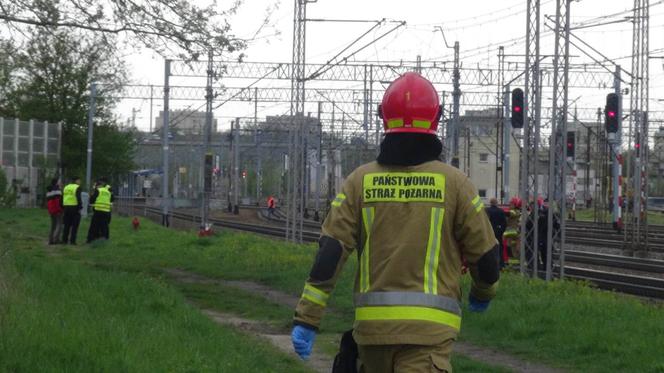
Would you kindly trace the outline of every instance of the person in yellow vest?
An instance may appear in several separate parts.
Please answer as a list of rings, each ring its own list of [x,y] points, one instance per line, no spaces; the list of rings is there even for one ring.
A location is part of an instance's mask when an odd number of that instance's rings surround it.
[[[111,189],[106,178],[102,177],[98,181],[90,199],[90,203],[93,209],[93,214],[88,232],[87,242],[89,243],[100,238],[109,239],[109,226],[111,218],[111,213],[112,203],[114,199]]]
[[[62,243],[76,245],[77,233],[81,218],[80,211],[82,207],[80,184],[80,177],[72,177],[70,183],[65,186],[63,190],[63,198],[62,202],[64,211],[64,215],[63,219],[64,223],[64,227]]]
[[[385,133],[377,160],[359,167],[348,176],[340,192],[331,204],[331,209],[323,224],[318,252],[295,310],[291,338],[295,352],[304,360],[309,357],[326,306],[344,265],[355,251],[358,256],[359,268],[356,274],[354,289],[355,320],[352,336],[356,344],[360,362],[359,372],[370,373],[451,371],[450,358],[453,341],[457,338],[461,323],[461,291],[460,284],[462,257],[469,263],[472,281],[469,297],[470,311],[484,312],[495,295],[500,272],[496,252],[498,245],[478,192],[467,176],[454,167],[439,161],[442,145],[436,134],[441,111],[438,95],[432,84],[418,73],[409,72],[396,79],[387,89],[378,110],[383,122]]]

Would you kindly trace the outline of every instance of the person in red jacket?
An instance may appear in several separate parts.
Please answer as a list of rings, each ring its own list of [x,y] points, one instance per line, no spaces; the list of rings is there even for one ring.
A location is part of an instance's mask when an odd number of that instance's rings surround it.
[[[61,244],[60,238],[62,232],[63,220],[63,215],[62,194],[58,180],[58,178],[53,178],[51,183],[47,188],[46,196],[47,208],[51,221],[51,226],[49,236],[49,245]]]
[[[275,210],[276,204],[275,200],[273,196],[269,196],[267,200],[268,212],[268,216],[273,216]]]

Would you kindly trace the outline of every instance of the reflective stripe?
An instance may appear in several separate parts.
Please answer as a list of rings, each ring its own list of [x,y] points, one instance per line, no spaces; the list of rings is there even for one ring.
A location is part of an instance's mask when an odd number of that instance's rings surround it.
[[[416,292],[370,292],[366,293],[356,293],[354,301],[356,307],[375,306],[416,306],[433,308],[453,313],[457,315],[461,315],[461,307],[459,303],[456,299],[450,297]]]
[[[342,193],[339,193],[332,202],[331,205],[334,207],[339,207],[346,198],[346,195]]]
[[[388,306],[384,307],[360,307],[356,308],[355,317],[356,321],[370,321],[393,320],[408,320],[427,321],[448,326],[458,330],[460,329],[461,317],[452,313],[427,307],[405,306]]]
[[[519,235],[516,229],[512,228],[509,228],[504,232],[503,237],[515,237]]]
[[[419,120],[413,120],[412,125],[412,127],[419,128],[429,129],[431,126],[431,122],[427,121]]]
[[[364,226],[366,234],[366,239],[365,244],[363,248],[360,260],[360,292],[368,292],[370,284],[370,279],[369,275],[370,271],[369,267],[370,247],[370,243],[371,229],[373,224],[374,216],[374,207],[366,207],[362,209],[363,216]]]
[[[437,288],[438,278],[437,274],[440,254],[441,242],[440,234],[442,233],[442,226],[444,214],[444,208],[432,208],[430,222],[430,229],[427,247],[424,272],[424,293],[437,294]]]
[[[387,121],[387,127],[391,129],[392,128],[396,128],[403,127],[404,124],[403,119],[392,119]]]
[[[477,212],[481,211],[484,207],[484,206],[479,196],[476,196],[471,202],[475,208],[476,213]]]
[[[326,306],[327,301],[329,298],[329,294],[326,293],[306,283],[302,294],[302,298],[324,307]]]

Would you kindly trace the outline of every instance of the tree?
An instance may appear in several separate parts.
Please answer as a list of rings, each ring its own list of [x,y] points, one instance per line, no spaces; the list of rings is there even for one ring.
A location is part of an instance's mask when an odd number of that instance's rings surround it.
[[[35,119],[63,123],[62,161],[69,174],[81,175],[85,172],[87,132],[87,122],[89,103],[89,88],[92,81],[98,84],[95,117],[95,170],[97,175],[124,172],[131,170],[134,142],[130,134],[121,132],[116,125],[112,110],[115,100],[107,98],[115,96],[127,81],[125,64],[118,58],[119,52],[106,44],[112,37],[97,34],[81,33],[67,29],[33,28],[26,43],[20,47],[13,46],[14,54],[12,61],[13,83],[1,100],[0,115],[19,118],[24,120]]]
[[[209,50],[234,52],[244,47],[244,41],[230,35],[230,27],[227,18],[233,15],[241,4],[242,0],[233,0],[226,10],[218,10],[214,1],[210,6],[201,8],[186,0],[4,0],[0,0],[0,20],[6,21],[8,26],[21,31],[27,26],[83,30],[106,35],[129,34],[136,42],[156,51],[163,55],[173,55],[187,59],[197,59],[199,55]]]

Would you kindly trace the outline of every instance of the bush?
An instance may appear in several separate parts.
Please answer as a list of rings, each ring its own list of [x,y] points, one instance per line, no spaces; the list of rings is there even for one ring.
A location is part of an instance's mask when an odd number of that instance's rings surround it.
[[[8,189],[8,184],[5,172],[1,167],[0,170],[0,207],[8,207],[6,208],[14,207],[16,203],[16,189]]]

